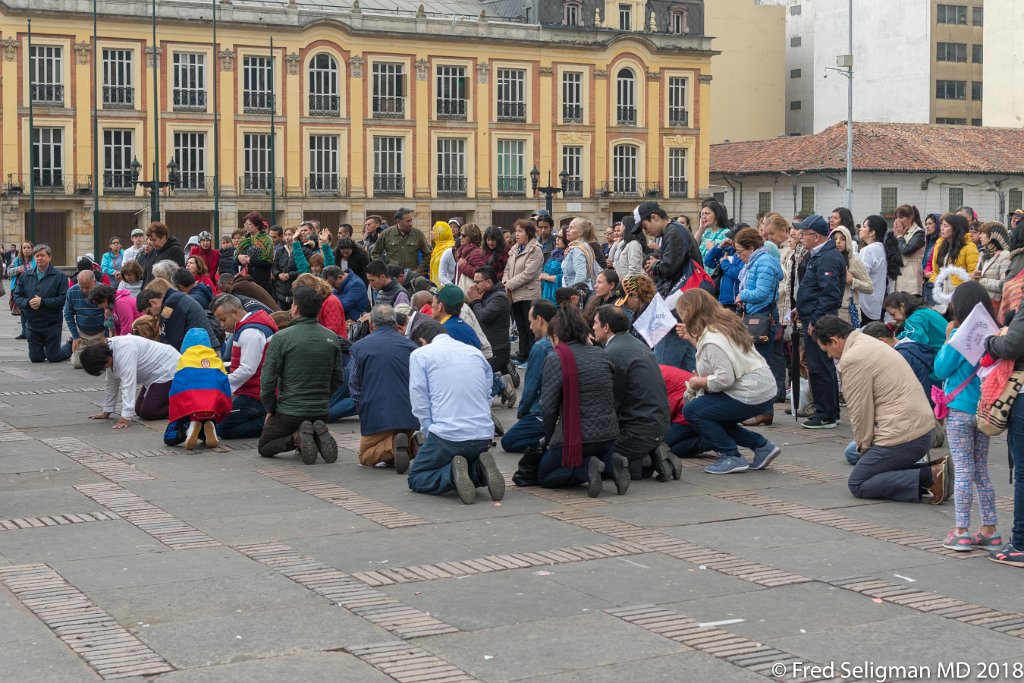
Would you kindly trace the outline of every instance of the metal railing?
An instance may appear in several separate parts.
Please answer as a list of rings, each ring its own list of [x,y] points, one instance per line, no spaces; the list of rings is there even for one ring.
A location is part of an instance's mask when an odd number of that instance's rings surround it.
[[[437,190],[438,194],[455,195],[465,195],[467,191],[467,179],[463,176],[449,176],[439,175],[437,178]]]
[[[669,180],[669,196],[673,198],[684,198],[688,197],[688,180]]]
[[[372,99],[372,116],[375,118],[404,118],[405,102],[405,98],[401,96],[374,96]]]
[[[179,178],[178,185],[172,190],[176,194],[189,194],[193,195],[200,194],[212,195],[214,189],[216,184],[216,177],[212,175],[207,175],[201,172],[179,172]]]
[[[332,174],[311,174],[305,180],[305,192],[306,196],[327,196],[340,197],[347,196],[348,192],[348,180]]]
[[[569,197],[581,197],[583,193],[583,181],[579,178],[568,178],[565,183],[564,196]]]
[[[498,196],[524,196],[526,192],[526,179],[523,177],[506,177],[498,176],[497,181],[498,186],[497,190]]]
[[[65,174],[59,171],[45,170],[33,174],[36,192],[51,194],[80,194],[87,195],[92,193],[92,176]],[[8,174],[5,190],[9,195],[26,194],[30,193],[29,174],[13,174]]]
[[[134,88],[131,86],[105,86],[103,88],[103,104],[105,108],[132,108],[134,105]]]
[[[309,96],[309,116],[336,116],[340,114],[340,96],[335,94],[321,94],[311,93]]]
[[[103,172],[103,181],[102,188],[104,193],[134,193],[135,189],[135,184],[132,179],[132,175],[130,170],[111,170]]]
[[[563,104],[562,111],[562,115],[563,123],[581,123],[583,120],[583,109],[582,105],[570,104]]]
[[[33,84],[31,87],[31,96],[33,104],[44,105],[63,105],[64,101],[64,86],[59,84]]]
[[[684,108],[669,107],[669,125],[671,126],[688,127],[688,111]]]
[[[201,111],[205,111],[207,106],[207,94],[205,90],[174,89],[172,94],[173,104],[173,109],[181,111],[197,110]]]
[[[374,174],[373,181],[373,186],[375,195],[404,195],[405,191],[405,181],[404,176],[388,174]]]
[[[661,182],[640,182],[630,178],[619,178],[614,180],[603,182],[600,193],[602,197],[656,198],[662,196]]]
[[[278,196],[283,196],[285,186],[283,177],[272,178],[269,173],[255,173],[251,174],[246,174],[238,178],[238,183],[237,190],[239,195],[270,195],[272,187]]]
[[[619,105],[616,109],[616,120],[618,125],[622,125],[635,126],[637,122],[637,112],[635,107]]]
[[[513,121],[524,122],[526,119],[526,105],[522,102],[515,102],[499,101],[497,104],[497,119],[500,121]]]
[[[268,113],[272,111],[274,98],[273,94],[269,92],[243,92],[243,111],[246,113]]]
[[[464,99],[446,99],[438,98],[436,103],[438,119],[463,120],[467,119],[467,101]]]

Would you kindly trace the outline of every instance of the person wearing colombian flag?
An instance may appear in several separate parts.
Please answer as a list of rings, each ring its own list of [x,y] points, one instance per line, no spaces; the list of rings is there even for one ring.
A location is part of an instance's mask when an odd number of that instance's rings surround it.
[[[209,333],[203,328],[192,328],[187,333],[182,344],[181,357],[174,376],[169,394],[169,423],[164,435],[164,443],[173,447],[184,442],[187,450],[194,449],[201,437],[209,449],[218,446],[215,424],[232,410],[232,400],[229,379],[222,360],[210,345]]]

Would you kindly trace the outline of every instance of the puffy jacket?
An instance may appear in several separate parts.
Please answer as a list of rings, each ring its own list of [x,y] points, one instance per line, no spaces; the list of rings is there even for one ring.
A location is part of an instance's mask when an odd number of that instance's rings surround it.
[[[734,248],[730,246],[723,249],[719,244],[708,250],[704,258],[704,265],[709,272],[720,266],[722,273],[719,285],[718,301],[724,305],[735,305],[740,271],[746,266],[737,255]]]
[[[360,433],[365,436],[392,430],[414,430],[419,428],[418,420],[412,414],[410,395],[407,390],[396,390],[409,386],[409,357],[418,346],[412,341],[391,328],[383,327],[375,330],[368,336],[357,341],[351,348],[351,360],[349,364],[349,383],[350,395],[355,402],[360,419]]]
[[[543,253],[539,244],[534,240],[530,240],[521,253],[519,253],[519,245],[513,245],[507,262],[503,279],[504,286],[509,290],[512,302],[532,301],[540,298],[541,289],[539,275],[544,265]]]
[[[931,404],[931,388],[938,383],[933,378],[933,368],[937,351],[929,346],[910,340],[901,340],[893,347],[910,366],[921,385]]]
[[[289,304],[291,298],[293,281],[298,277],[297,264],[286,246],[275,247],[271,274],[275,300],[283,307]],[[283,273],[287,275],[288,279],[283,281],[279,279],[279,275]]]
[[[801,324],[805,327],[812,324],[825,315],[836,315],[842,303],[842,296],[845,290],[846,266],[844,259],[830,238],[814,253],[808,259],[805,271],[800,281],[796,299],[796,305]]]
[[[205,310],[190,296],[178,290],[168,290],[163,299],[161,314],[164,341],[180,351],[186,335],[190,329],[199,328],[206,330],[209,335],[211,348],[218,348],[218,341]]]
[[[510,332],[510,302],[501,284],[496,284],[484,294],[481,299],[472,303],[473,312],[492,347],[492,353],[495,358],[507,358],[511,351]]]
[[[978,281],[986,290],[993,301],[1000,301],[1002,297],[1002,290],[1010,264],[1010,255],[1007,250],[1001,249],[991,256],[979,258],[977,269],[981,271],[981,276]]]
[[[603,348],[570,342],[568,346],[575,358],[577,369],[582,438],[583,443],[599,442],[615,439],[619,434],[613,387],[614,369]],[[541,387],[541,411],[544,417],[545,439],[550,447],[563,443],[563,421],[561,417],[563,405],[561,360],[556,352],[551,352],[545,359]]]
[[[137,309],[136,299],[128,289],[119,289],[115,291],[115,302],[113,306],[113,313],[116,320],[115,335],[132,335],[132,324],[136,319],[142,315]]]
[[[59,325],[63,322],[63,312],[69,288],[68,279],[61,271],[50,265],[40,279],[37,275],[37,269],[28,270],[18,277],[17,283],[12,294],[14,302],[21,310],[29,325],[41,329]],[[42,301],[39,309],[32,309],[28,302],[36,296],[41,297]]]
[[[313,318],[300,317],[292,322],[288,327],[272,336],[266,351],[261,378],[261,400],[268,413],[279,413],[293,417],[314,417],[327,415],[331,396],[344,380],[341,350],[337,335],[322,326]]]
[[[929,346],[937,351],[945,344],[947,322],[943,316],[934,310],[925,306],[920,306],[906,319],[896,335],[897,340],[908,339]]]
[[[475,270],[486,263],[486,259],[481,248],[478,244],[466,243],[459,248],[457,254],[457,260],[464,260],[464,263],[457,266],[458,273],[472,280]]]
[[[932,266],[929,281],[934,283],[942,268],[949,265],[961,268],[969,274],[974,272],[978,265],[979,253],[976,245],[969,238],[965,238],[965,243],[961,248],[955,261],[950,263],[948,253],[940,264],[939,255],[944,240],[941,236],[936,242],[932,254]],[[964,281],[954,276],[950,279],[954,287],[959,285]]]
[[[738,295],[740,300],[745,306],[746,313],[753,314],[768,311],[774,312],[778,322],[777,304],[779,285],[783,279],[784,275],[779,259],[773,256],[766,249],[759,249],[751,257],[739,277],[742,287]]]
[[[351,320],[356,320],[369,310],[369,302],[366,285],[352,270],[338,289],[334,290],[334,294],[341,302],[347,318]]]
[[[163,247],[148,253],[144,251],[138,255],[137,261],[144,271],[143,283],[145,287],[153,278],[152,268],[157,263],[164,260],[172,260],[183,268],[185,264],[185,257],[184,250],[177,238],[173,236],[169,236]]]

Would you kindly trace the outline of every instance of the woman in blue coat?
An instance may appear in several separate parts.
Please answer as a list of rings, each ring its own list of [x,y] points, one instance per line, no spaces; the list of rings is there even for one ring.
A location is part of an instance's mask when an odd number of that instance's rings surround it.
[[[708,250],[704,258],[704,264],[709,274],[717,268],[721,268],[721,277],[718,284],[719,288],[718,301],[725,307],[731,310],[735,309],[739,274],[745,265],[736,254],[733,242],[732,232],[727,232],[725,238]]]

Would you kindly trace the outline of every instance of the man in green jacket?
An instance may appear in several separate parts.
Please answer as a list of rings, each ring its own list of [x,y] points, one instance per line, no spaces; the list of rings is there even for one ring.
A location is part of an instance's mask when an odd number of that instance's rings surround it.
[[[428,240],[421,231],[413,227],[413,213],[411,209],[401,208],[395,214],[396,224],[383,231],[370,250],[371,259],[380,259],[391,265],[400,265],[403,269],[420,270],[421,263],[429,264],[432,248]]]
[[[316,321],[324,300],[311,287],[299,287],[293,291],[292,323],[285,329],[273,335],[266,348],[261,379],[261,400],[268,414],[258,445],[258,453],[264,457],[272,457],[279,453],[297,449],[305,465],[315,464],[318,453],[326,463],[336,462],[338,453],[337,445],[326,424],[331,396],[344,380],[341,351],[337,335]]]

